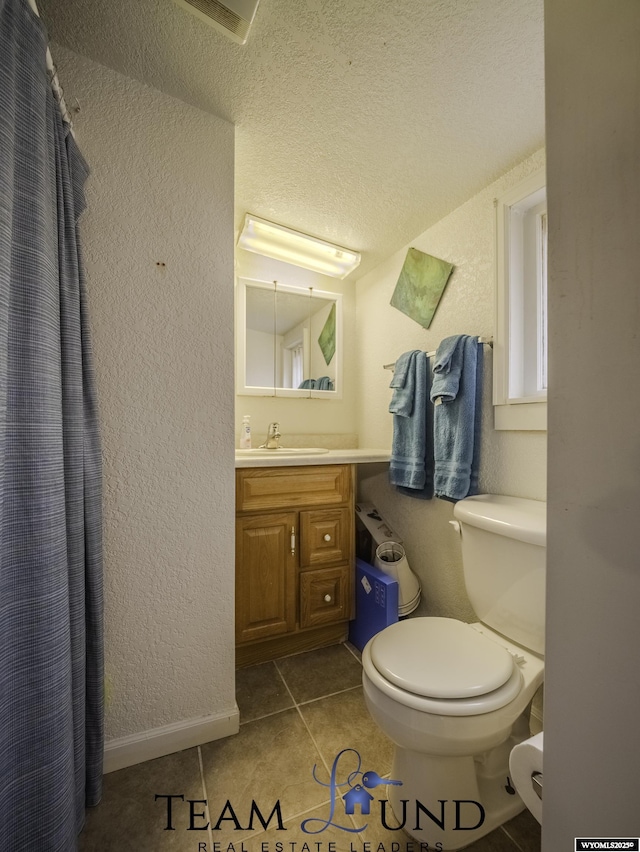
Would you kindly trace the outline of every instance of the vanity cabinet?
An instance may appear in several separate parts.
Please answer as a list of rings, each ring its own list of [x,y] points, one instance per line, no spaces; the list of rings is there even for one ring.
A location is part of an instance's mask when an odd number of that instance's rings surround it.
[[[248,665],[342,641],[347,637],[348,621],[352,618],[354,569],[354,465],[318,465],[312,466],[238,469],[236,474],[236,661],[239,666]]]

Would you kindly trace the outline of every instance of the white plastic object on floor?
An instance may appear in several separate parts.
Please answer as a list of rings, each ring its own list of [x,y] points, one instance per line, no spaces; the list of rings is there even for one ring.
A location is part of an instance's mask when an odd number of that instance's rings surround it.
[[[398,614],[401,618],[414,611],[420,602],[421,594],[421,588],[419,580],[410,567],[403,546],[396,541],[385,541],[377,547],[374,562],[375,566],[398,582],[399,592]]]

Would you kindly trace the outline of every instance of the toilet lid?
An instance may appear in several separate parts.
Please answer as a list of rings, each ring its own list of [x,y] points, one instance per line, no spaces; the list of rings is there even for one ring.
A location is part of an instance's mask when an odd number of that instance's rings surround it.
[[[508,650],[465,623],[450,618],[421,617],[395,623],[376,635],[371,642],[371,661],[382,676],[401,689],[422,696],[445,699],[467,698],[484,695],[503,686],[513,673],[515,662]]]

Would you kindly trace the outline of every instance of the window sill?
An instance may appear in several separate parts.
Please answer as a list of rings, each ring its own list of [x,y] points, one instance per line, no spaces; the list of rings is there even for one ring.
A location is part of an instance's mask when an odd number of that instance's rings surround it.
[[[504,404],[494,406],[494,428],[499,431],[547,431],[547,405],[546,401]]]

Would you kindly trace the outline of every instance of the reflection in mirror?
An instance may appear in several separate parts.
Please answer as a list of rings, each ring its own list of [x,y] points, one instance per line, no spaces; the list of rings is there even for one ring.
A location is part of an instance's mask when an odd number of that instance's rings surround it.
[[[274,356],[274,337],[276,300],[274,288],[270,290],[256,287],[248,287],[246,293],[246,351],[248,356],[246,360],[246,383],[251,386],[264,387],[275,387],[277,380],[276,358]]]
[[[336,398],[340,393],[341,295],[317,290],[313,288],[299,288],[274,282],[261,282],[241,278],[238,283],[238,393],[286,396],[304,396]]]

